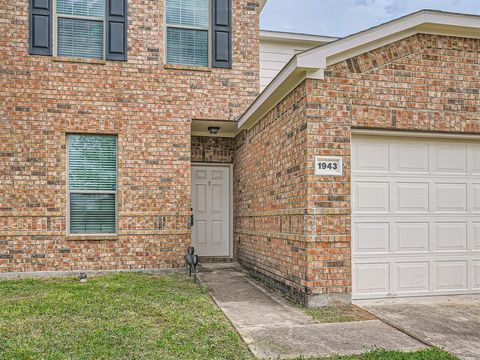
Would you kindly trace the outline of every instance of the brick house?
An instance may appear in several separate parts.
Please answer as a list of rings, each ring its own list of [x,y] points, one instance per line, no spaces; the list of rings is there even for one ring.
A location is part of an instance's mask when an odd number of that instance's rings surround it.
[[[191,166],[193,161],[203,161],[204,153],[214,149],[208,161],[232,161],[228,156],[231,140],[219,137],[207,142],[192,136],[192,124],[208,121],[233,122],[255,98],[259,90],[258,34],[260,3],[251,0],[219,1],[214,14],[218,21],[216,29],[210,29],[209,0],[196,0],[194,11],[187,12],[190,1],[98,0],[8,0],[0,8],[1,124],[0,152],[3,166],[0,180],[1,206],[0,272],[19,272],[77,270],[175,268],[184,267],[184,251],[191,242]],[[227,50],[215,51],[212,36],[218,33],[225,34]],[[100,177],[88,184],[88,166]],[[105,155],[88,165],[91,152]]]
[[[1,122],[0,157],[3,163],[0,181],[0,276],[86,270],[144,270],[182,268],[185,249],[192,243],[202,257],[233,258],[253,275],[270,283],[307,306],[318,306],[334,301],[401,296],[480,293],[480,17],[424,10],[339,40],[283,35],[283,40],[316,47],[296,54],[273,78],[260,85],[261,72],[259,14],[264,3],[251,0],[176,0],[154,1],[126,0],[9,0],[0,10]]]

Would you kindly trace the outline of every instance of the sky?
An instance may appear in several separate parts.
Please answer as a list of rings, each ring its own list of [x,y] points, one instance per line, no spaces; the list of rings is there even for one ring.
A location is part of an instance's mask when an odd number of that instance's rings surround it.
[[[304,33],[342,37],[371,27],[422,9],[431,9],[463,13],[480,14],[480,0],[268,0],[261,17],[261,29]]]

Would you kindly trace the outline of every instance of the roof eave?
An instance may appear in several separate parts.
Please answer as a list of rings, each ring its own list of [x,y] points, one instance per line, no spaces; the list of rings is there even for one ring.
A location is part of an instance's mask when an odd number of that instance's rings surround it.
[[[480,37],[480,16],[474,15],[460,14],[429,10],[423,10],[349,36],[319,47],[317,47],[299,54],[298,66],[307,67],[328,66],[369,51],[420,32],[427,33],[474,36],[476,31],[476,37]],[[468,30],[475,29],[474,33]]]
[[[329,66],[347,59],[402,39],[418,33],[425,33],[464,36],[480,38],[480,16],[463,14],[451,13],[429,10],[423,10],[406,16],[341,39],[317,47],[294,56],[290,61],[256,99],[238,121],[238,128],[250,128],[279,102],[289,92],[302,81],[307,78],[323,79],[324,70]]]
[[[317,43],[322,44],[340,39],[338,37],[324,36],[320,35],[297,33],[268,30],[260,30],[260,40],[281,41],[303,42],[310,43]]]

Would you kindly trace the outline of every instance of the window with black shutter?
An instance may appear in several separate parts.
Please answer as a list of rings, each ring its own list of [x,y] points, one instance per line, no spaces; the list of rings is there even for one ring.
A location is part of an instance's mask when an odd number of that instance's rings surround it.
[[[30,53],[38,55],[53,55],[64,57],[102,59],[123,61],[127,59],[127,0],[30,0]]]
[[[231,0],[211,0],[214,2],[213,11],[212,34],[212,66],[220,68],[231,68],[232,62],[232,51],[231,46],[232,42],[231,29],[231,15],[232,11],[231,4]]]
[[[171,64],[198,66],[210,66],[220,68],[230,68],[232,63],[231,34],[231,19],[232,15],[231,0],[166,0],[166,6],[165,10],[166,16],[166,63]]]

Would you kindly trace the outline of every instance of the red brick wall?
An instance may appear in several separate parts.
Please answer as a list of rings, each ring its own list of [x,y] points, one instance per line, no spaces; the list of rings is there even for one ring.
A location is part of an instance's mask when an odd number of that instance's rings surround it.
[[[234,165],[234,233],[235,253],[237,260],[254,274],[259,276],[285,291],[289,292],[291,296],[301,301],[304,295],[304,275],[306,271],[305,252],[308,232],[307,213],[305,153],[307,137],[307,120],[304,115],[306,110],[306,86],[299,86],[267,115],[248,131],[242,133],[236,137],[237,147]]]
[[[212,69],[207,71],[190,68],[172,69],[164,66],[163,0],[129,0],[128,62],[84,63],[60,62],[50,57],[28,56],[28,0],[5,0],[0,8],[0,150],[0,272],[87,269],[170,268],[182,266],[184,249],[190,242],[189,216],[190,212],[190,169],[191,153],[190,122],[192,118],[233,120],[243,111],[257,94],[259,87],[258,30],[258,5],[253,0],[235,0],[233,15],[233,69]],[[85,133],[118,134],[118,158],[119,236],[110,242],[98,237],[80,241],[66,237],[66,133]]]
[[[309,156],[310,161],[316,155],[342,155],[344,162],[344,177],[316,178],[313,174],[313,164],[309,164],[309,207],[315,209],[316,236],[315,241],[309,244],[308,287],[312,289],[312,294],[334,294],[351,293],[351,283],[350,180],[350,149],[351,127],[399,130],[468,133],[480,133],[480,96],[478,75],[480,71],[480,40],[426,35],[416,35],[377,50],[348,60],[328,68],[324,81],[308,80]]]
[[[234,138],[211,137],[205,136],[192,136],[191,145],[191,158],[192,162],[200,162],[223,163],[233,163],[235,152],[235,142]]]
[[[298,201],[292,201],[294,209],[299,202],[308,215],[305,219],[304,247],[298,252],[265,241],[259,241],[256,234],[245,233],[247,226],[239,221],[236,226],[237,253],[241,262],[246,262],[260,274],[269,276],[273,272],[275,280],[304,293],[304,303],[313,306],[336,300],[347,301],[351,292],[351,234],[350,143],[352,127],[397,130],[467,133],[480,133],[480,92],[479,88],[480,58],[480,40],[427,35],[420,34],[329,67],[323,80],[307,80],[289,95],[243,137],[259,139],[244,142],[238,153],[237,162],[241,164],[238,170],[237,189],[248,189],[248,196],[237,197],[236,209],[249,209],[258,197],[268,208],[278,206],[284,184],[278,184],[274,174],[283,173],[292,166],[285,155],[264,154],[257,156],[259,144],[261,150],[272,144],[275,149],[286,140],[281,136],[296,129],[299,118],[308,125],[302,143],[292,148],[286,146],[285,151],[292,157],[302,153],[303,159],[301,180],[296,182],[296,191],[300,196]],[[344,175],[339,177],[318,177],[314,175],[313,159],[315,155],[336,155],[344,157]],[[292,100],[299,92],[303,93],[302,105],[295,116],[288,117],[289,109],[293,109]],[[268,230],[275,234],[275,216],[268,215],[263,221],[268,223]],[[269,251],[289,259],[283,265],[272,260]],[[262,185],[251,186],[252,179],[257,173],[264,174]],[[245,169],[249,166],[257,166],[248,173]],[[287,216],[287,221],[294,221],[295,216]],[[254,137],[260,128],[263,135]],[[258,160],[267,155],[267,162]],[[242,178],[242,171],[249,175]]]

